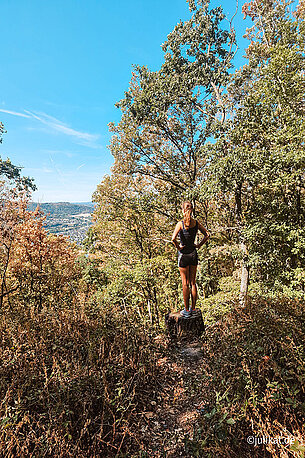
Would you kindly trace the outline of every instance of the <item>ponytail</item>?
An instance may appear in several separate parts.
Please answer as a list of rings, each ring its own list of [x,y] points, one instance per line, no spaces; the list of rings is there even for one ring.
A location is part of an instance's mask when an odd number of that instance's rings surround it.
[[[185,228],[188,229],[190,226],[191,219],[191,215],[193,210],[193,206],[191,202],[189,201],[185,201],[182,205],[182,210],[184,211],[184,215],[183,220]]]

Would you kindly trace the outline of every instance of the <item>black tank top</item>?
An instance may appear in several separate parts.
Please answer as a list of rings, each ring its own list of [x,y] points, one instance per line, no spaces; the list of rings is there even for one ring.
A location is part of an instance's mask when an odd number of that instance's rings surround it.
[[[195,250],[194,242],[198,229],[198,223],[196,220],[196,224],[193,228],[186,229],[184,225],[184,221],[182,221],[182,228],[184,229],[180,229],[179,234],[180,242],[184,247],[180,252],[184,254],[188,254]]]

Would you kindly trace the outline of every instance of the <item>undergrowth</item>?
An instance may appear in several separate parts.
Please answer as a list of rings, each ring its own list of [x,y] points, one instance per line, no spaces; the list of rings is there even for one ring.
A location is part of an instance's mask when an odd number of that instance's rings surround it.
[[[304,303],[282,297],[273,302],[262,297],[253,298],[245,309],[235,306],[231,312],[225,314],[215,323],[207,328],[204,346],[204,366],[200,368],[203,381],[207,382],[206,401],[202,411],[200,426],[196,429],[194,440],[190,441],[189,446],[194,456],[213,456],[213,450],[219,456],[238,456],[273,457],[304,456],[305,418],[305,308]],[[257,446],[250,444],[251,440],[261,441],[264,437],[268,444]],[[274,443],[280,436],[282,444]]]
[[[0,456],[86,457],[99,456],[139,456],[143,435],[137,423],[151,402],[158,403],[166,382],[165,374],[157,363],[164,349],[164,339],[155,339],[155,331],[142,323],[138,313],[132,309],[102,307],[98,304],[83,305],[76,303],[70,307],[44,308],[39,312],[34,308],[17,307],[13,309],[3,309],[0,319]],[[274,457],[302,456],[302,442],[305,431],[305,303],[281,297],[273,300],[258,296],[251,298],[246,308],[241,308],[232,300],[229,310],[219,309],[216,322],[216,309],[204,336],[203,357],[196,370],[196,395],[202,402],[200,419],[194,425],[194,436],[185,442],[186,456],[211,457],[217,456]],[[292,448],[284,444],[271,443],[255,447],[247,442],[249,436],[259,438],[290,437]]]
[[[78,304],[70,308],[36,310],[29,308],[19,308],[13,311],[3,310],[0,319],[0,393],[1,397],[0,418],[0,456],[55,456],[73,457],[114,456],[124,450],[129,440],[129,419],[133,412],[142,410],[148,396],[151,396],[157,379],[152,339],[142,328],[135,314],[130,313],[128,317],[118,309],[102,310],[98,307],[87,310]]]

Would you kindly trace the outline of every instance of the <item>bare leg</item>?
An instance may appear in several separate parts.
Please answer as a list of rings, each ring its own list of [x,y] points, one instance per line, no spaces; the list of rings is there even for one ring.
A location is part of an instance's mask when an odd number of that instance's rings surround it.
[[[191,290],[192,306],[192,310],[194,310],[196,306],[197,296],[196,274],[197,270],[197,266],[195,266],[191,265],[190,267],[189,265],[189,279]]]
[[[183,268],[181,267],[179,267],[179,269],[182,281],[183,295],[184,302],[185,308],[188,312],[189,308],[189,299],[190,295],[189,280],[189,266]]]

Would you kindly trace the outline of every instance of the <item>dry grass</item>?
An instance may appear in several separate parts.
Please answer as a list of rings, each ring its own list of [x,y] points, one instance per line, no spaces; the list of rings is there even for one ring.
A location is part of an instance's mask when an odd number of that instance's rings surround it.
[[[118,309],[110,313],[97,309],[88,311],[83,307],[75,305],[71,308],[45,309],[39,313],[34,309],[21,308],[3,311],[0,320],[0,368],[1,416],[0,447],[2,456],[61,456],[70,457],[116,456],[128,440],[129,418],[133,411],[141,408],[149,392],[147,388],[155,383],[154,354],[151,342],[133,316],[131,324]]]
[[[202,408],[202,420],[197,429],[197,435],[190,445],[196,450],[223,448],[224,456],[275,457],[302,456],[302,448],[295,454],[285,445],[270,444],[256,447],[247,444],[247,436],[276,438],[281,437],[290,437],[295,448],[304,441],[305,435],[305,307],[304,303],[283,298],[273,302],[258,297],[245,309],[236,307],[207,329],[201,372],[206,394],[203,399]]]
[[[193,364],[181,357],[183,351],[167,348],[165,338],[154,339],[150,329],[144,328],[137,313],[130,308],[127,315],[119,309],[110,309],[97,305],[83,306],[78,302],[70,307],[37,310],[17,306],[12,310],[3,310],[0,320],[0,367],[1,415],[0,442],[1,456],[103,457],[150,456],[152,449],[155,456],[164,456],[203,457],[276,457],[302,456],[301,450],[294,452],[286,447],[272,444],[255,448],[247,443],[247,436],[266,437],[288,436],[294,438],[296,449],[304,436],[305,408],[305,307],[302,303],[285,299],[273,301],[257,297],[245,310],[236,306],[207,328],[201,356]]]

